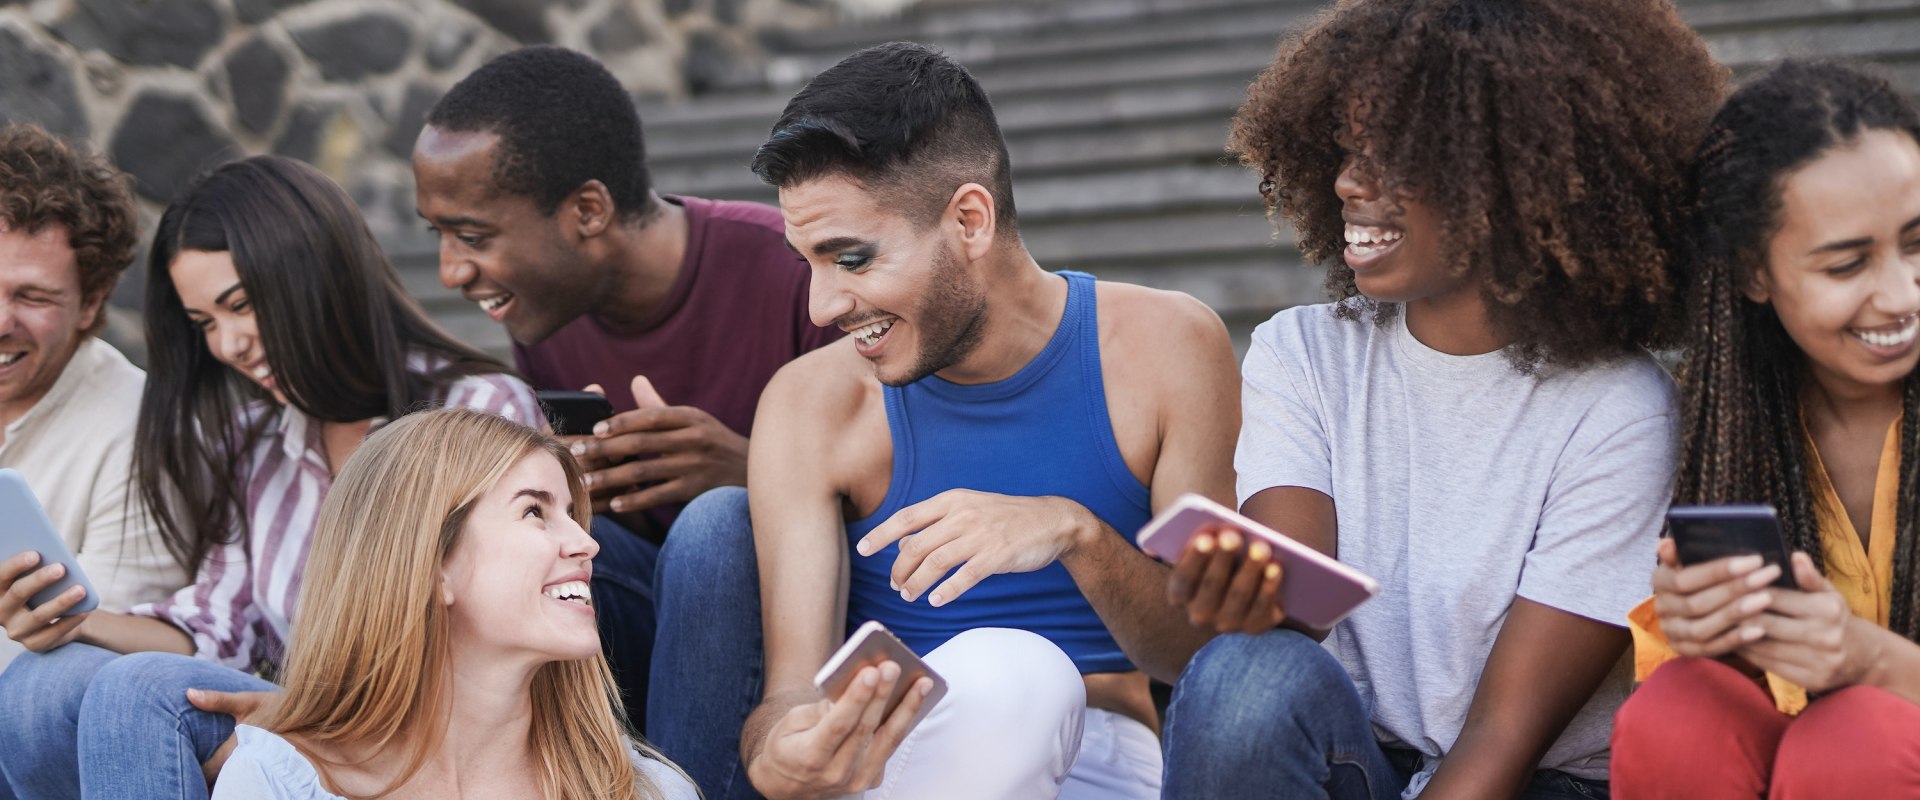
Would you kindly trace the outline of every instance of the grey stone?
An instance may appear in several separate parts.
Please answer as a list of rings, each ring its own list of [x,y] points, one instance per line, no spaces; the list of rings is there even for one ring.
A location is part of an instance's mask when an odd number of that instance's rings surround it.
[[[477,38],[477,32],[469,27],[442,27],[429,34],[425,57],[429,67],[435,70],[443,70],[456,63],[471,46]]]
[[[36,123],[58,135],[81,139],[90,135],[90,125],[78,101],[73,73],[49,52],[34,46],[14,30],[0,27],[0,75],[8,76],[0,82],[0,121]]]
[[[752,68],[726,45],[719,37],[709,32],[702,31],[689,35],[687,52],[684,58],[682,72],[690,92],[700,94],[723,88],[736,88],[754,83],[756,74]]]
[[[522,44],[539,44],[552,42],[552,33],[545,18],[544,3],[525,0],[453,0],[454,4],[472,13],[492,27]]]
[[[243,23],[254,24],[270,18],[283,10],[309,2],[309,0],[234,0],[234,6],[238,19]]]
[[[370,76],[390,73],[405,63],[412,40],[411,32],[401,18],[386,13],[369,12],[354,16],[293,30],[292,37],[306,55],[313,60],[326,80],[345,83],[355,82]]]
[[[673,18],[677,18],[693,10],[694,6],[694,0],[665,0],[663,8],[668,17]]]
[[[650,42],[652,38],[644,23],[629,4],[617,2],[589,33],[589,43],[596,52],[609,54],[630,51]]]
[[[134,176],[141,194],[160,202],[168,202],[200,172],[238,153],[237,145],[209,120],[191,97],[150,91],[140,94],[122,119],[111,140],[110,151],[114,163]]]
[[[141,65],[173,65],[192,68],[225,34],[225,22],[210,0],[148,0],[142,3],[123,0],[78,0],[71,11],[52,26],[56,34],[79,48],[101,50],[121,61]]]
[[[310,102],[296,105],[291,112],[287,123],[272,148],[274,153],[310,163],[317,158],[327,127],[336,115],[343,112],[343,108],[336,103],[326,102],[321,103]]]
[[[415,143],[423,126],[426,114],[443,93],[438,87],[414,82],[408,86],[398,113],[391,122],[388,134],[384,141],[385,148],[395,156],[404,159],[410,158]]]
[[[714,0],[714,14],[716,21],[725,26],[731,27],[739,24],[744,0]]]
[[[228,81],[239,123],[254,133],[264,133],[271,127],[284,105],[286,84],[290,71],[290,64],[274,45],[265,39],[256,37],[233,52],[225,62]]]

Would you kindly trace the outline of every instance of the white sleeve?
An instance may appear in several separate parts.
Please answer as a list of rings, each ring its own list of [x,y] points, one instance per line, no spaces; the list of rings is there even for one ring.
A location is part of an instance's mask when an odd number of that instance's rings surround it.
[[[1517,594],[1542,604],[1608,624],[1626,626],[1628,612],[1645,598],[1656,559],[1656,547],[1671,496],[1671,484],[1676,455],[1676,421],[1672,414],[1661,414],[1605,431],[1588,432],[1576,438],[1569,458],[1556,467],[1533,543],[1524,561]],[[1583,438],[1592,446],[1579,447]]]
[[[1243,503],[1262,490],[1282,486],[1303,487],[1333,496],[1330,438],[1320,413],[1320,400],[1312,391],[1309,353],[1297,337],[1283,336],[1279,318],[1256,331],[1243,367],[1242,428],[1235,454],[1238,502]]]
[[[222,767],[211,793],[211,800],[291,800],[271,778],[260,758],[261,750],[257,748],[241,746],[236,748]]]

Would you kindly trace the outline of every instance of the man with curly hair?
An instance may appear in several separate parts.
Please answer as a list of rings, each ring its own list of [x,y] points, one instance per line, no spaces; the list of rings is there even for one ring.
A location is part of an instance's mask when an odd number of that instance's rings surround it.
[[[1170,577],[1170,594],[1194,622],[1226,633],[1199,651],[1177,684],[1167,723],[1167,797],[1511,798],[1605,797],[1611,717],[1630,689],[1626,614],[1644,596],[1670,492],[1676,420],[1671,381],[1647,352],[1674,335],[1673,265],[1686,161],[1725,89],[1725,74],[1667,0],[1359,0],[1339,4],[1287,37],[1274,64],[1251,86],[1229,144],[1259,175],[1272,215],[1289,219],[1308,260],[1327,263],[1334,304],[1287,309],[1257,329],[1243,369],[1243,418],[1235,465],[1242,511],[1379,579],[1380,594],[1329,632],[1301,629],[1274,598],[1271,554],[1234,533],[1198,537]]]
[[[105,325],[105,299],[133,258],[138,222],[126,176],[97,157],[90,157],[34,125],[15,124],[0,129],[0,466],[20,471],[98,593],[101,607],[114,610],[165,596],[185,583],[185,571],[169,555],[137,494],[128,490],[136,416],[146,375],[96,335]],[[22,603],[0,598],[0,626],[20,637],[35,635],[48,626]],[[20,651],[18,643],[0,641],[0,669]]]

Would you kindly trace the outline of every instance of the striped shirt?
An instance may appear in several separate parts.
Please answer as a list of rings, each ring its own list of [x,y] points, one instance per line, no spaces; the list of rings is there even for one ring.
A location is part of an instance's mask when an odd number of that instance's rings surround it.
[[[194,582],[166,600],[133,607],[128,614],[153,617],[170,623],[192,636],[197,656],[246,672],[280,664],[320,508],[333,479],[323,446],[321,423],[290,406],[262,403],[250,406],[242,423],[260,421],[262,432],[245,459],[246,535],[210,550]],[[531,390],[521,380],[501,373],[460,378],[430,398],[433,406],[469,408],[489,412],[532,427],[542,427],[544,420]],[[368,433],[381,427],[386,419],[378,418]]]

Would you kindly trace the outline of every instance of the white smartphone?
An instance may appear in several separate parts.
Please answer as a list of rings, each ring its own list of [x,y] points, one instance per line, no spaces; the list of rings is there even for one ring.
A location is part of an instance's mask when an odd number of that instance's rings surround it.
[[[41,564],[28,574],[56,563],[65,566],[65,576],[28,598],[28,608],[36,608],[52,600],[76,584],[85,588],[85,596],[66,613],[71,614],[90,612],[98,607],[97,593],[53,525],[22,475],[11,468],[0,469],[0,520],[7,520],[0,528],[0,560],[29,550],[38,552]]]
[[[1152,519],[1137,535],[1137,543],[1144,552],[1170,564],[1178,560],[1192,536],[1204,528],[1227,527],[1267,542],[1274,549],[1274,558],[1283,569],[1278,596],[1281,607],[1289,618],[1319,630],[1330,629],[1378,592],[1378,582],[1358,570],[1200,495],[1191,493],[1181,496]]]
[[[838,698],[845,692],[860,669],[890,660],[899,666],[901,673],[886,703],[885,715],[890,716],[904,699],[914,683],[922,676],[932,679],[933,687],[908,726],[909,731],[916,726],[947,693],[948,684],[909,648],[877,621],[868,621],[859,627],[846,643],[827,661],[814,678],[815,685],[829,698]]]

